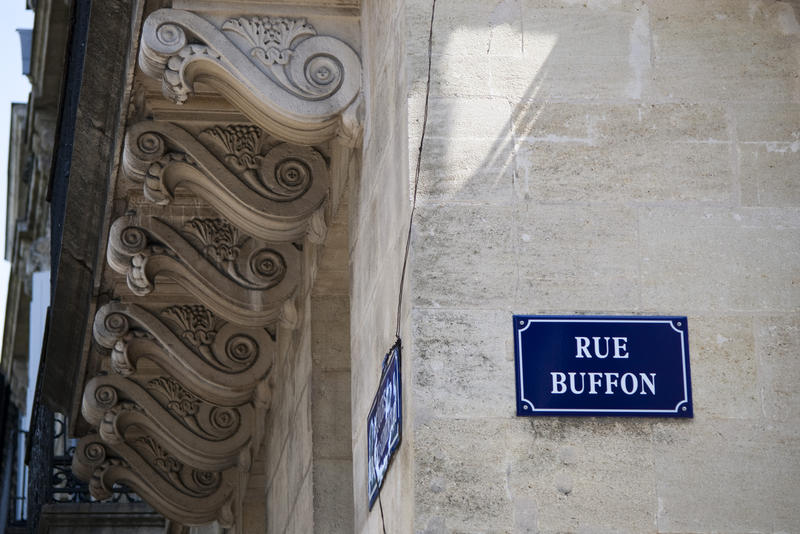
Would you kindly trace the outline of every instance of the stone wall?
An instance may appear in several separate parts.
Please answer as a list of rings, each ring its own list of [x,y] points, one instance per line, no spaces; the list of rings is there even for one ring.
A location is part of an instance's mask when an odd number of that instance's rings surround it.
[[[413,436],[404,442],[397,467],[413,469],[413,528],[387,528],[387,532],[788,532],[800,526],[800,397],[794,385],[800,380],[800,78],[800,29],[797,4],[770,1],[436,0],[433,29],[430,96],[413,233],[409,296],[413,331],[404,367]],[[695,416],[692,420],[637,418],[516,418],[511,313],[544,314],[688,315]],[[371,53],[365,53],[372,129],[367,141],[354,244],[353,358],[375,358],[359,365],[369,380],[354,374],[354,381],[370,387],[353,392],[357,505],[359,510],[359,427],[378,373],[378,357],[392,340],[361,332],[392,333],[383,303],[391,304],[398,261],[383,262],[382,250],[394,251],[401,228],[371,241],[384,247],[365,260],[364,236],[388,227],[398,210],[368,199],[373,188],[392,199],[401,155],[386,154],[404,144],[385,116],[402,62],[395,47],[384,53],[381,44],[394,42],[395,12],[365,5],[364,33],[372,37],[374,16],[386,21]],[[406,8],[410,181],[424,120],[431,0],[408,0]],[[387,481],[391,493],[406,481],[394,471]],[[361,533],[381,531],[357,512],[357,523],[372,525]],[[409,512],[391,510],[392,522]],[[381,68],[392,73],[387,82],[380,79]],[[364,263],[393,269],[363,269]]]
[[[413,520],[413,437],[409,423],[413,412],[408,387],[403,392],[404,411],[403,443],[391,466],[381,494],[381,502],[368,509],[367,491],[366,420],[380,377],[383,357],[395,341],[398,302],[401,274],[410,212],[408,171],[406,160],[408,136],[405,70],[405,9],[402,0],[362,2],[362,60],[366,118],[360,179],[353,182],[350,194],[350,275],[351,287],[350,314],[352,370],[352,433],[355,533],[383,533],[384,522],[386,532],[410,532]],[[401,319],[401,336],[407,341],[408,310],[404,306]],[[402,360],[404,376],[410,376],[410,357]],[[408,344],[403,347],[405,354],[413,354],[413,348]]]
[[[311,345],[312,361],[311,418],[313,434],[313,500],[314,532],[353,532],[353,468],[351,426],[350,350],[348,240],[348,206],[341,206],[333,225],[329,228],[324,248],[320,255],[319,266],[311,299]]]

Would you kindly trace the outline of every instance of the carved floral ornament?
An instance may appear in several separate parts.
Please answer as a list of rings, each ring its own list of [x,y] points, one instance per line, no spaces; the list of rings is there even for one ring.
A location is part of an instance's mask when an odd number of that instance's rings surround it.
[[[358,55],[344,42],[333,37],[318,35],[312,25],[303,20],[266,17],[240,17],[227,20],[218,28],[203,18],[190,12],[176,9],[160,9],[149,15],[143,26],[139,62],[141,68],[148,75],[162,80],[163,94],[177,103],[185,102],[193,92],[194,82],[200,80],[224,96],[255,123],[281,139],[302,144],[315,144],[338,136],[351,145],[357,142],[360,128],[358,95],[361,87],[361,67]]]

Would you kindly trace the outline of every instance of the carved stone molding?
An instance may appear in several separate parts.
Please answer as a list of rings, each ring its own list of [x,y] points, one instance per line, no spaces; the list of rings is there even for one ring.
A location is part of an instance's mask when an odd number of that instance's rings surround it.
[[[210,402],[226,406],[233,406],[253,400],[256,389],[265,378],[273,364],[276,344],[263,328],[244,328],[218,319],[211,311],[200,305],[176,305],[164,308],[158,317],[136,304],[112,302],[101,307],[96,314],[93,327],[94,337],[101,346],[111,349],[112,368],[122,376],[131,376],[136,372],[141,358],[152,360],[172,376],[178,377],[195,394]]]
[[[155,290],[157,277],[163,276],[176,282],[207,307],[228,320],[247,327],[264,326],[279,320],[283,302],[291,297],[299,281],[301,260],[299,251],[291,244],[271,244],[245,235],[223,218],[186,217],[175,210],[175,214],[165,211],[163,217],[131,215],[120,217],[111,225],[107,255],[108,264],[119,273],[126,275],[128,286],[133,293],[142,297]]]
[[[99,500],[112,496],[114,484],[124,484],[132,488],[159,512],[173,520],[188,526],[202,525],[217,520],[225,529],[234,526],[234,511],[236,504],[239,474],[236,469],[204,471],[183,463],[153,437],[146,434],[132,435],[128,441],[109,444],[97,434],[89,434],[78,442],[73,459],[73,472],[82,479],[88,480],[91,494]]]
[[[174,9],[161,9],[152,13],[145,21],[142,32],[139,63],[144,73],[161,80],[165,96],[178,103],[184,102],[193,93],[195,82],[202,82],[217,91],[254,122],[276,136],[287,141],[309,145],[325,141],[337,135],[351,141],[358,138],[360,125],[357,117],[361,84],[361,60],[352,48],[338,38],[318,35],[312,25],[302,19],[263,17],[239,17],[228,19],[219,27],[191,12]]]
[[[143,182],[144,195],[155,204],[166,205],[172,201],[176,188],[183,187],[207,202],[237,226],[249,234],[268,241],[287,241],[301,238],[311,229],[309,219],[323,204],[329,189],[328,167],[323,156],[313,148],[283,143],[268,149],[261,144],[266,135],[260,128],[250,125],[218,126],[204,130],[197,138],[179,126],[167,122],[146,121],[133,125],[127,132],[123,157],[123,167],[128,177]]]

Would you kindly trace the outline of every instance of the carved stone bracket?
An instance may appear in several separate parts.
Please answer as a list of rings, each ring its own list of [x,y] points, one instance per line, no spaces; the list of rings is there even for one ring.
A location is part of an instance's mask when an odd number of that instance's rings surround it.
[[[99,434],[103,441],[112,445],[131,440],[131,431],[144,432],[166,447],[181,462],[203,471],[223,470],[237,465],[239,457],[250,443],[254,419],[254,406],[247,404],[231,407],[211,404],[189,391],[179,382],[168,376],[151,378],[142,385],[131,379],[117,375],[105,375],[91,379],[84,390],[82,412],[87,421],[99,428]]]
[[[128,441],[109,444],[97,434],[90,434],[81,439],[76,447],[73,463],[73,472],[82,479],[89,481],[90,492],[96,499],[110,498],[114,484],[123,484],[129,486],[162,514],[185,525],[201,525],[217,520],[225,529],[234,526],[235,495],[239,476],[236,469],[204,471],[183,463],[154,438],[146,434],[132,435]]]
[[[189,218],[165,212],[165,217],[129,215],[118,218],[111,226],[107,259],[110,266],[119,273],[126,275],[128,286],[136,295],[145,296],[155,289],[157,275],[172,279],[207,307],[230,321],[249,327],[264,326],[279,319],[283,301],[291,297],[300,279],[300,252],[292,244],[270,244],[242,234],[237,228],[222,218]]]
[[[191,12],[174,9],[161,9],[152,13],[145,21],[142,32],[139,63],[144,73],[162,80],[164,95],[178,103],[184,102],[193,93],[195,82],[201,82],[211,87],[226,98],[254,122],[279,138],[296,143],[311,145],[325,141],[337,135],[352,140],[358,137],[360,125],[357,119],[358,97],[361,86],[361,68],[359,56],[344,42],[334,37],[318,35],[314,27],[303,19],[263,17],[241,17],[228,19],[219,27]]]
[[[209,310],[199,305],[175,305],[163,309],[159,317],[135,304],[112,302],[101,307],[96,314],[93,329],[95,338],[101,346],[111,349],[112,368],[124,377],[136,373],[138,361],[142,358],[152,360],[171,375],[178,377],[196,394],[211,402],[226,406],[233,406],[252,400],[256,388],[269,372],[273,363],[276,344],[263,328],[243,328],[220,320]]]
[[[323,204],[329,188],[328,169],[323,156],[313,148],[282,143],[267,150],[261,145],[265,134],[259,127],[244,125],[234,125],[210,128],[202,132],[199,139],[177,125],[163,122],[145,121],[132,126],[127,132],[122,165],[130,179],[144,182],[144,195],[155,204],[165,205],[171,202],[177,187],[183,187],[207,202],[238,227],[251,235],[269,241],[287,241],[300,238],[311,230],[309,219]]]
[[[262,476],[260,454],[275,376],[272,366],[299,351],[292,331],[305,323],[303,309],[295,307],[313,286],[318,245],[325,243],[327,218],[337,209],[361,139],[361,64],[357,53],[344,41],[320,34],[306,19],[243,16],[220,20],[177,9],[159,9],[148,16],[142,28],[138,62],[144,75],[160,79],[165,96],[181,105],[197,90],[207,92],[188,113],[176,112],[173,105],[154,99],[155,107],[141,106],[125,134],[121,166],[124,175],[142,189],[144,201],[129,181],[114,189],[113,216],[134,208],[111,221],[102,284],[117,299],[98,306],[92,327],[96,344],[110,351],[110,362],[90,363],[89,369],[110,369],[86,381],[81,400],[82,415],[95,430],[79,442],[74,458],[74,474],[90,481],[91,494],[102,500],[118,482],[129,486],[172,522],[190,526],[216,521],[234,534],[244,534],[244,498],[250,476]],[[240,112],[233,113],[208,91],[217,93]],[[242,122],[242,114],[249,123],[216,124],[225,117]],[[125,276],[126,290],[115,273]]]

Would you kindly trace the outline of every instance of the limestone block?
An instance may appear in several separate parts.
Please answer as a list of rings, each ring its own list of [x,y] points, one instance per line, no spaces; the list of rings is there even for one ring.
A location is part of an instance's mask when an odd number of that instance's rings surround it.
[[[285,460],[288,465],[286,490],[291,500],[298,496],[306,483],[306,477],[310,470],[312,459],[313,444],[312,439],[311,416],[311,409],[309,388],[306,388],[303,392],[295,412],[292,417],[292,424],[288,438],[286,448]]]
[[[313,387],[312,421],[314,430],[313,442],[314,458],[331,458],[346,459],[351,458],[350,403],[350,370],[338,371],[320,371],[315,373]]]
[[[364,525],[369,522],[372,525],[380,525],[380,519],[378,509],[374,508],[376,513],[372,513],[368,510],[367,495],[367,453],[366,418],[356,421],[354,418],[353,425],[353,445],[352,449],[353,453],[353,476],[354,519],[355,525]],[[361,532],[379,532],[378,530],[366,529]]]
[[[466,202],[476,204],[508,205],[513,201],[514,161],[513,148],[510,143],[491,144],[482,139],[473,139],[469,138],[456,140],[432,137],[426,139],[424,149],[418,191],[418,202]]]
[[[317,278],[313,290],[315,294],[319,294],[334,295],[334,294],[343,295],[347,294],[350,279],[348,270],[339,270],[337,271],[326,271],[323,276]]]
[[[428,120],[426,137],[440,137],[450,139],[473,138],[488,139],[495,143],[497,139],[506,139],[511,135],[510,122],[510,107],[506,99],[498,98],[451,98],[437,97],[430,99]]]
[[[413,381],[410,385],[413,391],[415,407],[421,412],[438,417],[513,417],[515,412],[513,377],[513,348],[511,344],[511,313],[497,310],[448,310],[416,309],[412,316],[416,351],[413,360]]]
[[[521,5],[518,1],[510,0],[487,2],[483,0],[436,0],[436,15],[433,27],[434,31],[433,51],[437,54],[453,56],[484,57],[488,54],[510,55],[512,53],[521,54],[523,46],[522,37],[523,26]]]
[[[800,173],[800,140],[776,146],[772,144],[754,145],[740,144],[738,150],[741,176],[742,204],[746,206],[787,207],[795,207],[800,206]]]
[[[513,284],[516,274],[516,261],[512,251],[513,210],[506,208],[460,206],[418,207],[415,219],[415,230],[412,243],[414,257],[411,265],[415,302],[421,306],[492,306],[500,303],[507,304],[513,291]]]
[[[349,370],[350,365],[349,312],[349,298],[345,296],[312,297],[312,355],[314,370]]]
[[[639,241],[641,245],[642,304],[646,308],[685,313],[726,309],[741,311],[757,311],[796,310],[800,301],[800,288],[793,281],[797,279],[800,258],[800,211],[793,209],[742,208],[734,210],[725,208],[695,207],[679,209],[671,207],[655,207],[640,210]]]
[[[353,516],[352,511],[354,504],[352,491],[353,485],[352,461],[348,460],[326,459],[315,459],[313,468],[314,478],[314,492],[316,497],[314,504],[314,523],[316,532],[345,533],[353,532]],[[350,441],[348,436],[348,455]]]
[[[315,529],[312,476],[310,470],[304,480],[299,492],[293,505],[290,521],[286,529],[286,534],[306,534],[319,531]]]
[[[582,2],[538,0],[522,0],[523,9],[524,47],[525,55],[538,54],[546,51],[545,44],[552,43],[554,38],[556,46],[549,51],[548,56],[553,63],[574,63],[579,57],[622,57],[627,59],[629,51],[629,35],[634,20],[644,7],[642,2],[632,1],[614,1]]]
[[[408,0],[404,2],[405,8],[406,46],[408,55],[423,55],[427,56],[428,43],[430,31],[432,4],[432,0]]]
[[[764,102],[740,104],[736,103],[730,105],[730,113],[736,124],[736,137],[739,142],[747,144],[772,144],[776,150],[795,142],[800,134],[800,104],[791,102],[778,102],[762,101]]]
[[[794,421],[794,426],[800,418],[800,395],[796,386],[800,381],[800,317],[796,314],[782,316],[758,317],[755,322],[755,331],[757,354],[759,361],[759,384],[764,405],[764,412],[769,419],[780,421]]]
[[[570,201],[609,202],[676,200],[730,202],[735,192],[729,137],[724,110],[715,106],[677,105],[654,105],[606,106],[576,104],[522,103],[514,110],[514,131],[519,147],[516,157],[520,196],[541,202],[565,202]]]
[[[363,243],[375,253],[381,252],[386,249],[391,250],[399,236],[398,227],[407,224],[410,209],[408,172],[404,165],[405,157],[400,155],[405,150],[392,139],[388,141],[392,146],[387,149],[386,158],[380,162],[365,162],[365,167],[362,171],[370,177],[380,177],[370,180],[369,186],[362,187],[358,201],[361,207],[358,213],[353,216],[350,231],[355,238],[351,245]]]
[[[753,319],[748,316],[690,316],[688,320],[689,326],[690,358],[694,412],[696,418],[703,420],[709,417],[718,417],[736,419],[758,419],[761,415],[761,396],[758,386],[758,374],[753,329]]]
[[[266,499],[268,532],[283,532],[287,524],[290,517],[291,507],[294,501],[294,495],[288,496],[288,465],[285,456],[281,455],[277,464],[277,468],[267,489],[267,497]]]
[[[310,416],[310,399],[312,363],[312,358],[310,345],[311,341],[310,329],[304,329],[303,339],[301,349],[291,356],[294,358],[293,387],[293,398],[295,411],[306,410]],[[301,421],[296,421],[293,423],[290,422],[290,427],[295,426]],[[302,422],[308,422],[310,427],[310,420]]]
[[[363,425],[377,387],[384,355],[395,342],[397,297],[398,286],[395,281],[387,282],[385,277],[379,276],[377,286],[371,302],[360,308],[353,307],[352,323],[359,335],[354,336],[351,345],[352,364],[351,373],[352,424],[354,429],[359,425]],[[395,269],[397,278],[400,270]],[[399,261],[393,265],[399,265]]]
[[[502,90],[498,91],[493,90],[495,74],[491,66],[496,61],[503,61],[507,59],[520,61],[518,58],[507,58],[503,56],[488,56],[485,60],[477,61],[460,56],[442,55],[437,54],[431,57],[431,72],[430,95],[438,97],[462,97],[466,96],[475,97],[503,96],[507,92]],[[424,90],[427,79],[427,55],[415,57],[409,61],[414,61],[413,72],[416,77],[412,88]]]
[[[538,524],[517,524],[516,532],[536,531],[545,533],[566,532],[627,532],[634,533],[655,532],[656,498],[651,426],[646,419],[594,418],[558,418],[540,417],[513,420],[508,477],[509,491],[519,506],[515,512],[519,518],[525,512],[537,520]],[[533,514],[527,507],[534,507]]]
[[[552,2],[532,0],[523,2],[524,62],[508,61],[510,77],[519,80],[514,84],[517,96],[525,98],[572,98],[582,100],[618,98],[640,98],[643,86],[647,83],[650,65],[650,45],[647,8],[640,2]],[[529,64],[536,65],[536,72],[532,77]]]
[[[288,405],[284,388],[275,388],[270,409],[267,415],[267,423],[265,428],[269,429],[265,436],[266,460],[266,473],[269,481],[279,476],[278,472],[282,465],[285,467],[284,449],[289,430],[289,422],[292,412]],[[285,378],[279,366],[276,375],[276,384],[285,384]],[[285,485],[286,472],[283,477]]]
[[[511,532],[513,525],[513,506],[507,486],[509,421],[489,418],[469,419],[431,419],[415,428],[415,492],[415,531],[428,533],[463,532],[487,532],[487,526],[493,532]]]
[[[736,106],[732,113],[736,124],[738,161],[740,167],[742,204],[750,206],[800,206],[800,182],[796,179],[800,172],[800,105],[784,102],[778,103],[762,103]]]
[[[781,2],[755,4],[742,0],[712,0],[699,5],[689,0],[651,2],[654,66],[653,97],[661,99],[676,99],[694,101],[717,100],[787,101],[796,99],[798,92],[796,52],[800,30],[789,3]]]
[[[800,523],[800,486],[796,483],[800,476],[800,435],[792,425],[779,426],[754,421],[717,419],[708,421],[660,422],[655,424],[654,440],[659,532],[792,532]]]
[[[324,273],[331,271],[335,271],[346,270],[348,265],[349,257],[347,225],[346,222],[340,223],[329,226],[324,246],[320,252],[318,264],[318,273],[317,280],[324,278]],[[313,291],[316,296],[320,294],[320,289],[314,286]],[[339,210],[347,210],[347,206],[341,206]],[[341,290],[334,293],[339,295],[345,288]]]
[[[629,313],[639,308],[639,274],[638,257],[634,251],[638,248],[635,210],[627,207],[613,207],[598,205],[572,205],[569,209],[556,205],[535,205],[517,215],[518,230],[514,245],[514,256],[519,263],[519,283],[514,303],[518,313],[532,313],[548,310],[601,311],[605,313]]]

